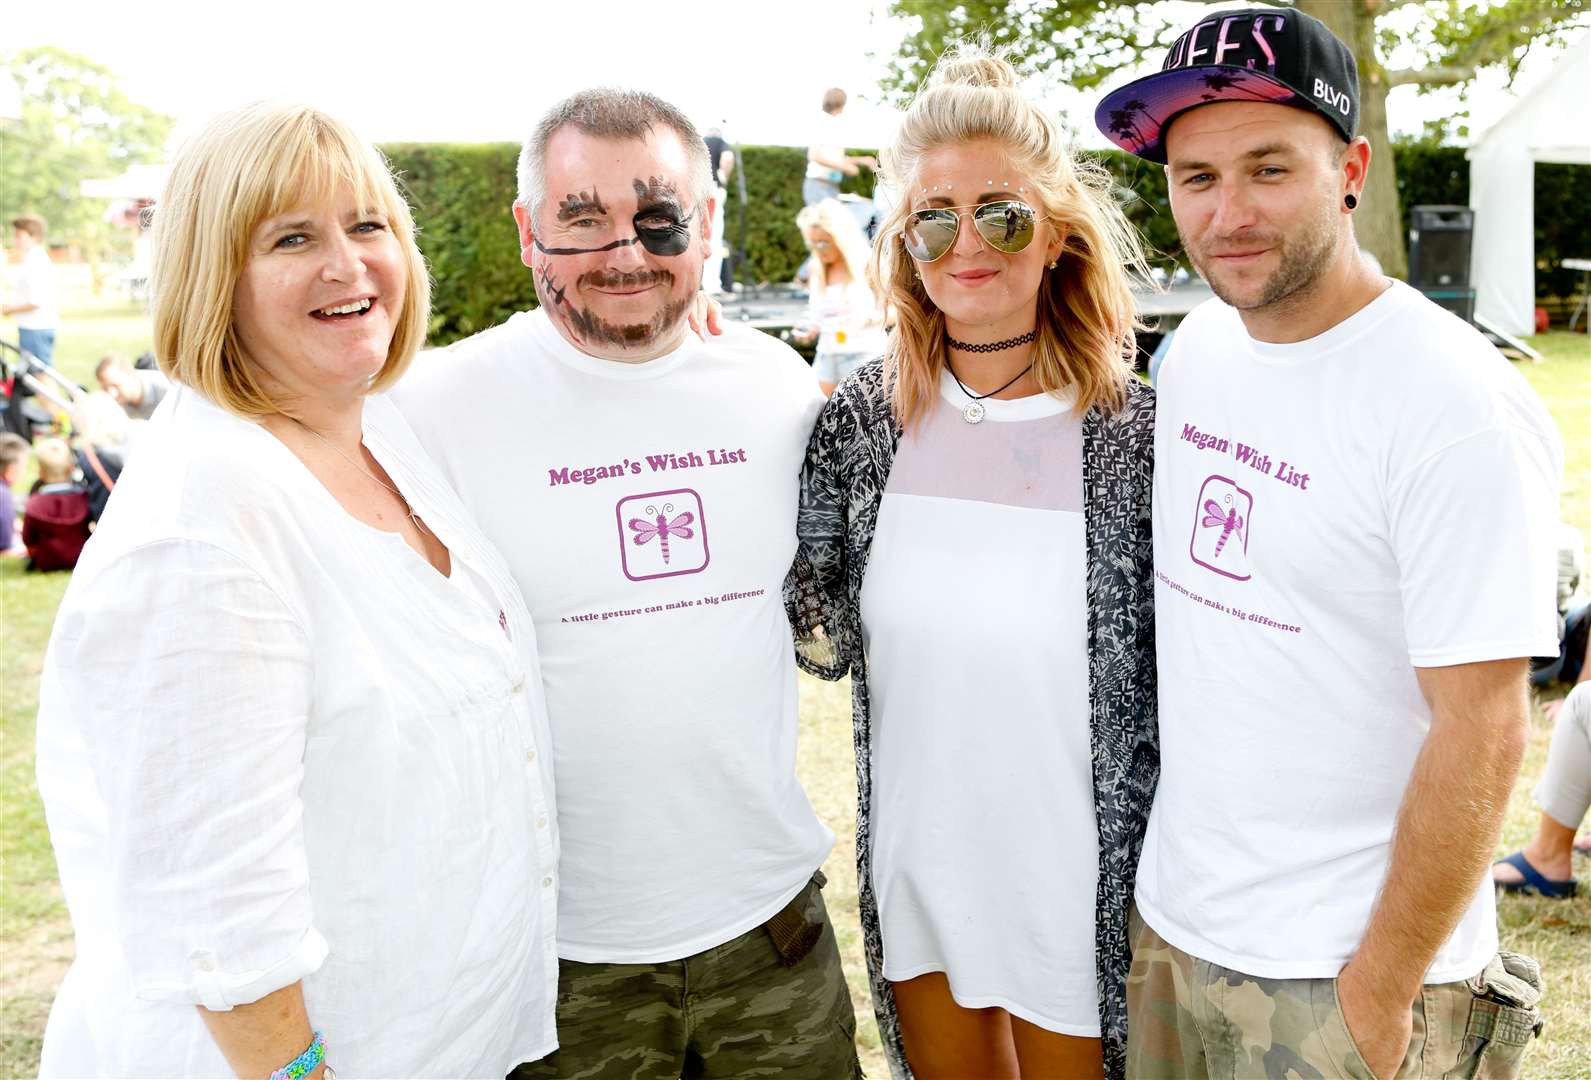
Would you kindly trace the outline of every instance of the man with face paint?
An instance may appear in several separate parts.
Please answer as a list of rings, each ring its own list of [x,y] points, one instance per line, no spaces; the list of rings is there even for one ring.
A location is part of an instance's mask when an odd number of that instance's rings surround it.
[[[1499,953],[1490,863],[1528,730],[1526,658],[1556,649],[1555,536],[1562,443],[1534,391],[1477,331],[1362,259],[1352,229],[1373,149],[1361,135],[1355,58],[1322,23],[1293,8],[1264,7],[1209,13],[1175,42],[1162,70],[1107,94],[1095,120],[1120,147],[1166,167],[1173,214],[1186,249],[1217,297],[1186,317],[1158,373],[1153,508],[1161,771],[1136,880],[1126,1071],[1133,1077],[1282,1076],[1512,1076],[1539,1020],[1540,977],[1531,959]]]
[[[686,328],[708,253],[715,193],[705,143],[680,111],[644,92],[593,89],[554,106],[523,146],[514,216],[541,307],[423,359],[395,394],[414,429],[509,562],[534,617],[555,755],[560,874],[532,886],[558,889],[559,1051],[516,1072],[516,1077],[858,1076],[853,1013],[819,888],[833,836],[817,819],[795,775],[797,708],[793,652],[780,589],[794,557],[798,471],[821,398],[802,359],[776,339],[739,326],[702,342]]]

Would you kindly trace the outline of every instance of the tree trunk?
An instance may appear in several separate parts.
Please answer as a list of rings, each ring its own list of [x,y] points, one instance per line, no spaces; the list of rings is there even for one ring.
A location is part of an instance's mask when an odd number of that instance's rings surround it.
[[[1402,228],[1392,148],[1387,125],[1386,99],[1389,88],[1383,67],[1376,55],[1374,10],[1380,6],[1379,0],[1296,0],[1296,7],[1318,19],[1349,46],[1357,61],[1360,93],[1360,132],[1373,146],[1370,173],[1354,223],[1359,244],[1376,257],[1388,275],[1406,280],[1408,272],[1406,242]]]

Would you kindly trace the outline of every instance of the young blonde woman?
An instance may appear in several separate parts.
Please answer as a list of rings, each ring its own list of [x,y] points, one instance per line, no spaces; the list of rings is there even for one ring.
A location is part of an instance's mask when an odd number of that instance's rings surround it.
[[[831,395],[839,381],[866,361],[881,356],[887,343],[878,297],[866,275],[871,250],[863,230],[844,204],[832,198],[802,209],[796,220],[813,258],[810,281],[810,302],[806,324],[795,332],[796,340],[803,344],[818,342],[813,368],[825,396]]]
[[[1153,393],[1132,376],[1134,309],[1124,266],[1141,265],[1140,249],[1097,170],[1072,160],[1052,119],[1018,92],[1008,63],[967,46],[946,56],[905,117],[884,168],[903,196],[882,229],[872,265],[895,321],[887,354],[842,385],[820,416],[804,469],[800,531],[809,577],[798,575],[790,596],[804,665],[827,678],[853,673],[859,802],[857,851],[864,936],[879,1024],[897,1077],[1123,1076],[1128,900],[1157,772],[1150,511]]]

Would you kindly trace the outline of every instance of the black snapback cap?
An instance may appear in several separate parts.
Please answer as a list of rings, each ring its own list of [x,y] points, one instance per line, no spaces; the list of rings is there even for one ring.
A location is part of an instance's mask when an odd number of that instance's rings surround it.
[[[1177,115],[1202,105],[1227,101],[1258,101],[1292,106],[1319,113],[1334,125],[1346,142],[1357,134],[1360,108],[1356,60],[1347,46],[1316,18],[1291,8],[1260,7],[1213,13],[1176,39],[1159,72],[1132,82],[1106,95],[1096,110],[1096,126],[1119,147],[1146,159],[1165,165],[1164,132]]]

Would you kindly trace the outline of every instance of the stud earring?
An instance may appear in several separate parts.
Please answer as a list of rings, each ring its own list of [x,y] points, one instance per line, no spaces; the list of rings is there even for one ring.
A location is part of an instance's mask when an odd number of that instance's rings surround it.
[[[1057,266],[1058,260],[1052,260],[1048,265],[1048,269],[1054,270]]]
[[[1358,204],[1357,198],[1354,194],[1350,193],[1344,197],[1344,204],[1347,210],[1351,211],[1355,210]]]

